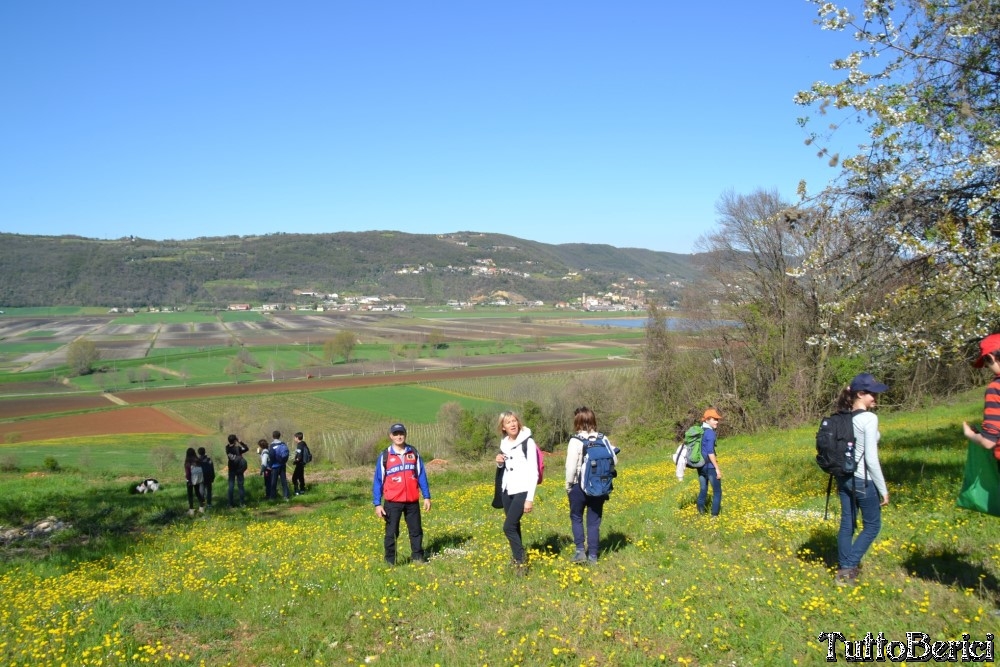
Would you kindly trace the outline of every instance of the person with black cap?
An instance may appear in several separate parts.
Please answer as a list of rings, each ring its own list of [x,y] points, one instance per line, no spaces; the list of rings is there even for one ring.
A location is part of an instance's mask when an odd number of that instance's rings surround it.
[[[406,442],[407,431],[403,423],[394,423],[389,430],[391,445],[377,458],[373,482],[373,503],[375,507],[375,515],[385,521],[384,558],[389,565],[396,565],[396,542],[401,517],[405,519],[408,530],[411,549],[411,561],[416,564],[425,562],[422,544],[423,535],[419,499],[423,495],[423,510],[429,512],[431,508],[431,498],[425,466],[417,450]]]
[[[963,422],[963,432],[966,438],[972,442],[992,451],[995,458],[1000,461],[1000,449],[997,445],[1000,440],[1000,333],[988,335],[978,342],[978,353],[973,363],[974,368],[987,368],[994,376],[987,388],[985,393],[983,418],[981,427],[978,432],[966,422]]]
[[[854,475],[837,479],[841,511],[840,529],[838,535],[838,569],[835,580],[838,585],[855,583],[858,577],[862,559],[881,530],[881,507],[889,505],[889,495],[878,456],[878,444],[880,437],[877,417],[871,410],[876,406],[878,395],[888,390],[888,386],[879,382],[869,373],[861,373],[854,377],[849,385],[842,390],[837,402],[837,411],[853,413],[852,421],[855,438],[854,456],[857,463]],[[862,514],[863,527],[855,540],[857,510]]]

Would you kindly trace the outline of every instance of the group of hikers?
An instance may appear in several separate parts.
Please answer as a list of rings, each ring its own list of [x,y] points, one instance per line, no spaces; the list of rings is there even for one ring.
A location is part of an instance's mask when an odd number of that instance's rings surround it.
[[[611,491],[618,451],[605,436],[597,431],[597,419],[592,409],[581,407],[574,411],[574,434],[568,444],[564,478],[575,550],[572,562],[596,564],[599,554],[600,529],[604,505]],[[378,456],[373,477],[372,494],[375,516],[384,521],[384,560],[389,565],[396,565],[400,521],[404,519],[408,531],[412,563],[425,563],[421,509],[430,512],[431,497],[425,466],[418,451],[406,441],[407,431],[403,423],[395,423],[389,429],[391,445]],[[523,543],[521,522],[524,515],[532,512],[537,485],[543,480],[544,459],[529,430],[514,411],[505,411],[498,416],[497,429],[501,438],[496,459],[494,507],[504,511],[503,532],[508,542],[516,575],[524,575],[527,565],[527,553]]]
[[[889,504],[890,496],[877,452],[880,435],[877,416],[873,413],[880,395],[890,389],[869,373],[859,373],[840,391],[835,408],[848,425],[847,461],[830,479],[836,482],[841,509],[838,536],[838,566],[834,580],[840,585],[855,584],[860,574],[861,561],[881,529],[881,508]],[[597,428],[597,416],[586,406],[574,410],[574,434],[568,442],[564,476],[574,546],[573,563],[596,563],[599,556],[600,529],[604,506],[611,491],[618,451]],[[373,476],[372,495],[375,515],[384,522],[384,560],[392,566],[397,562],[397,542],[401,520],[406,522],[413,564],[425,562],[421,511],[431,511],[431,495],[425,466],[419,452],[407,442],[407,428],[400,422],[389,427],[390,445],[378,455]],[[524,574],[528,561],[522,538],[522,518],[533,511],[536,488],[543,478],[544,459],[529,429],[515,412],[505,411],[498,417],[499,451],[495,457],[496,473],[493,506],[504,511],[503,532],[507,540],[516,574]],[[1000,332],[980,339],[973,366],[988,369],[994,376],[986,391],[982,425],[979,431],[963,421],[963,433],[970,442],[988,449],[1000,461]],[[698,469],[699,489],[696,505],[698,513],[719,517],[722,507],[722,474],[718,463],[717,430],[723,416],[714,407],[703,411],[700,429],[702,464]],[[262,438],[257,445],[268,498],[276,499],[279,479],[286,499],[290,496],[284,470],[289,450],[275,430],[271,444]],[[195,512],[194,497],[200,502],[199,511],[211,505],[211,484],[205,471],[213,469],[204,449],[189,448],[185,462],[190,514]],[[233,434],[225,448],[229,466],[229,505],[235,507],[234,484],[238,485],[240,506],[245,500],[243,481],[248,447]],[[300,433],[294,434],[293,487],[296,496],[305,490],[303,469],[312,457]],[[596,483],[587,477],[599,460],[604,462]],[[862,519],[861,531],[857,527],[858,513]],[[709,489],[713,499],[708,507]]]
[[[292,490],[297,497],[306,491],[304,472],[306,465],[312,461],[312,454],[300,431],[293,435],[294,454],[282,440],[280,431],[274,430],[270,442],[263,438],[258,440],[256,453],[260,462],[259,474],[264,478],[265,500],[278,500],[278,485],[280,481],[284,499],[289,501],[290,495],[287,477],[287,467],[290,458],[293,466],[292,481]],[[212,489],[215,477],[214,462],[203,447],[187,449],[184,466],[189,508],[188,514],[192,516],[197,512],[204,513],[206,508],[212,508]],[[245,474],[249,467],[246,456],[250,449],[236,434],[229,434],[225,448],[228,476],[228,507],[244,506],[246,501]]]

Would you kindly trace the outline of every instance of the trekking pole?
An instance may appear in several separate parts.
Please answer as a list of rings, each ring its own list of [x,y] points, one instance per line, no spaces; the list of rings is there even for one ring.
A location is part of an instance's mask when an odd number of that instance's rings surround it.
[[[826,497],[826,504],[824,514],[824,521],[826,521],[828,517],[828,510],[832,487],[833,475],[830,475],[828,482],[828,485]]]

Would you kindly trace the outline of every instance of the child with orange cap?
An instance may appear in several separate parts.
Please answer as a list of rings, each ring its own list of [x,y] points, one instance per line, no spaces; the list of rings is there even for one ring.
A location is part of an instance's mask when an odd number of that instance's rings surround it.
[[[709,483],[712,488],[712,496],[711,517],[717,517],[721,511],[722,491],[722,474],[717,462],[716,449],[716,430],[722,417],[715,408],[708,408],[703,415],[703,432],[701,449],[705,464],[698,471],[700,491],[697,500],[697,509],[700,514],[705,514]]]

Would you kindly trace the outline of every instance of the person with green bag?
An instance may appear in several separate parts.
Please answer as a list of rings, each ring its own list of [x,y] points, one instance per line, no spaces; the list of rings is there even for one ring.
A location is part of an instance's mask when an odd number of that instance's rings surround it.
[[[958,505],[964,508],[1000,516],[1000,432],[1000,333],[988,335],[978,342],[977,353],[973,361],[974,368],[987,368],[994,376],[985,393],[984,410],[981,428],[977,430],[966,422],[962,423],[963,433],[970,443],[963,486],[958,499]]]

